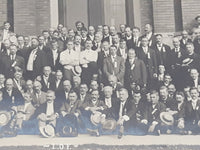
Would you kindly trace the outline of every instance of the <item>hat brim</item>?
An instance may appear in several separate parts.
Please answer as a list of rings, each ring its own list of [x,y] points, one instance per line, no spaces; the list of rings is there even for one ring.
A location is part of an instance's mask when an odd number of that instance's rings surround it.
[[[165,112],[161,112],[163,113],[160,113],[160,118],[163,124],[164,122],[165,125],[169,125],[170,126],[174,124],[174,119],[171,119],[170,121],[165,120],[164,117],[166,115],[171,115],[172,117],[173,118],[173,116],[169,113]]]
[[[43,137],[47,138],[51,138],[55,136],[55,132],[51,133],[53,134],[46,133],[48,132],[44,129],[48,126],[43,126],[45,127],[41,127],[39,128],[40,132],[41,133]],[[53,128],[53,127],[52,126],[52,128]]]
[[[3,116],[5,117],[3,121],[1,118],[0,122],[0,126],[4,126],[8,124],[8,123],[11,119],[11,115],[7,112],[5,111],[1,111],[0,113],[0,117],[1,115],[5,115]]]

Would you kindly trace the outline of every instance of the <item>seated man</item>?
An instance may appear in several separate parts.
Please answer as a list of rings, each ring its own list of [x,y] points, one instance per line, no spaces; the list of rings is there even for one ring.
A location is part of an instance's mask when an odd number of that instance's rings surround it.
[[[12,109],[13,110],[15,111],[15,115],[12,121],[10,122],[13,123],[15,128],[18,130],[22,129],[23,122],[26,121],[30,120],[33,115],[35,111],[35,107],[33,106],[31,102],[32,100],[31,94],[29,93],[24,93],[23,95],[25,103],[23,104],[25,105],[13,106]]]
[[[148,122],[144,122],[149,125],[148,132],[151,134],[155,134],[160,135],[160,121],[161,123],[160,117],[160,113],[165,111],[166,109],[165,105],[161,102],[159,100],[159,94],[158,92],[154,90],[155,91],[151,91],[150,96],[151,101],[146,110],[145,117],[147,121],[148,119]]]
[[[187,101],[186,103],[185,110],[185,127],[189,135],[190,134],[196,134],[200,132],[200,119],[199,121],[200,115],[200,104],[199,93],[197,88],[194,87],[190,89],[191,101]]]
[[[57,131],[60,136],[69,136],[73,137],[78,136],[78,118],[80,114],[79,105],[81,102],[82,101],[78,100],[78,97],[76,92],[71,90],[69,93],[68,97],[68,101],[70,102],[65,101],[61,107],[60,110],[60,114],[61,114],[57,124]]]
[[[115,107],[114,105],[115,111],[114,109],[115,118],[117,122],[119,129],[118,138],[121,139],[124,133],[124,129],[127,133],[133,128],[133,124],[136,113],[136,107],[133,102],[129,99],[128,98],[128,92],[125,88],[121,88],[119,91],[119,97],[120,101],[116,103]]]
[[[95,131],[97,132],[94,132],[90,129],[98,129],[101,123],[101,119],[104,117],[102,113],[107,107],[104,102],[99,100],[99,94],[98,90],[93,90],[91,93],[91,98],[90,100],[85,102],[82,107],[82,116],[81,116],[88,131],[89,132],[93,135],[98,136],[100,135],[98,130]],[[92,115],[98,116],[100,117],[96,120],[98,121],[91,120],[91,119],[96,117],[90,117],[92,116],[94,116]]]
[[[56,99],[55,94],[55,92],[50,90],[48,90],[47,93],[46,97],[47,101],[43,104],[42,104],[37,108],[36,113],[39,114],[37,118],[38,119],[38,123],[39,129],[41,133],[42,134],[45,127],[45,126],[49,125],[53,127],[54,129],[56,126],[56,120],[59,115],[58,116],[58,111],[59,111],[54,103],[55,97]]]

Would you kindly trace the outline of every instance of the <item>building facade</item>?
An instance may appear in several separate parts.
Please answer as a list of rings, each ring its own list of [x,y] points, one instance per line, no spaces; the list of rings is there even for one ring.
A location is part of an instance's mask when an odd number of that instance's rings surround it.
[[[126,24],[130,26],[130,27],[137,26],[143,29],[144,25],[148,23],[152,24],[155,32],[160,33],[178,32],[184,29],[189,27],[194,21],[195,16],[200,13],[200,5],[199,0],[0,0],[0,24],[3,24],[3,22],[8,20],[13,26],[14,32],[25,35],[35,35],[39,34],[43,30],[52,27],[56,27],[59,23],[63,24],[69,28],[75,28],[75,22],[79,20],[83,22],[86,26],[91,25],[96,26],[100,24],[114,25],[118,28],[120,24]]]

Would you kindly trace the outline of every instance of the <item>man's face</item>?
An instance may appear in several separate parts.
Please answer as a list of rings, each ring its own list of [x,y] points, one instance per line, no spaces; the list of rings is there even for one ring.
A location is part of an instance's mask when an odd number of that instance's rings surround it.
[[[53,92],[49,92],[48,94],[47,92],[46,98],[48,103],[49,103],[53,102],[55,98],[55,94]]]
[[[104,26],[103,28],[103,32],[105,36],[106,35],[109,34],[109,30],[108,26]]]
[[[112,88],[110,89],[106,88],[108,89],[105,88],[104,90],[104,94],[106,98],[111,98],[112,94]]]
[[[152,27],[148,24],[146,24],[145,27],[145,33],[148,33],[152,31]]]
[[[159,100],[159,96],[156,94],[151,94],[150,97],[152,104],[157,104]]]
[[[86,49],[90,50],[92,47],[92,41],[86,41],[85,46]]]
[[[148,46],[148,39],[146,38],[142,38],[141,43],[142,46],[144,47]]]
[[[36,84],[35,82],[33,87],[36,93],[39,93],[41,90],[41,85],[37,83]]]
[[[102,25],[98,25],[97,30],[99,32],[103,33],[103,26]]]
[[[176,89],[174,85],[172,84],[171,83],[168,87],[168,92],[170,95],[174,95],[174,94],[176,91]]]
[[[90,88],[94,90],[97,90],[98,88],[98,83],[96,81],[92,81],[90,85]]]
[[[194,80],[198,79],[199,74],[197,70],[192,69],[190,72],[190,75],[193,80]]]
[[[44,66],[43,73],[47,78],[49,76],[51,72],[51,68],[49,67],[45,67]]]
[[[32,39],[31,42],[31,44],[33,48],[37,48],[38,44],[39,44],[37,40],[36,39]]]
[[[159,34],[157,37],[156,35],[156,41],[158,44],[162,43],[162,38]]]
[[[6,40],[3,42],[7,50],[8,48],[9,50],[10,45],[10,41],[8,40]]]
[[[123,49],[127,48],[126,47],[126,42],[125,41],[121,41],[119,47]]]
[[[171,77],[167,75],[165,75],[164,80],[165,83],[170,83],[171,81]]]
[[[33,89],[33,83],[28,81],[26,83],[26,89],[30,89],[28,90]]]
[[[67,49],[71,50],[75,47],[74,46],[73,42],[68,42],[67,45]]]
[[[59,32],[60,31],[61,31],[63,27],[62,23],[61,25],[60,23],[57,28]]]
[[[22,73],[20,72],[15,72],[14,74],[14,78],[18,80],[20,80],[22,77]]]
[[[76,27],[79,32],[81,30],[83,26],[81,22],[79,22]]]
[[[49,35],[49,32],[43,32],[43,35],[45,39],[48,39]]]
[[[71,93],[70,93],[68,98],[70,102],[73,102],[77,100],[77,96],[75,92]]]
[[[103,42],[102,47],[104,52],[105,51],[109,51],[109,49],[110,47],[108,42]]]
[[[74,87],[78,87],[79,86],[81,81],[80,80],[80,79],[76,77],[74,78],[73,79],[73,83]]]
[[[61,80],[63,76],[62,72],[57,72],[56,74],[56,78],[57,80]]]
[[[97,101],[99,97],[99,95],[98,91],[93,91],[91,94],[91,100],[93,101]]]
[[[115,56],[116,56],[117,50],[115,47],[110,47],[110,55]]]
[[[52,50],[57,50],[58,46],[58,43],[57,42],[53,42],[52,44],[51,42]]]
[[[165,67],[163,65],[159,65],[159,68],[158,69],[160,74],[164,74],[165,70]]]
[[[120,39],[119,39],[118,35],[114,35],[113,37],[112,35],[112,40],[113,44],[118,44]]]
[[[119,92],[119,98],[121,102],[123,102],[127,100],[128,98],[128,93],[122,90],[122,91]]]
[[[138,37],[140,35],[140,31],[137,29],[133,29],[132,33],[133,31],[133,36],[136,37]]]
[[[115,79],[114,79],[110,77],[108,79],[109,83],[113,88],[116,83]]]
[[[129,50],[128,55],[129,59],[134,59],[136,55],[134,50]]]
[[[88,89],[86,84],[82,84],[81,86],[80,84],[80,92],[82,95],[87,94],[85,93],[89,90]]]
[[[168,96],[168,91],[165,89],[161,89],[160,92],[160,96],[161,100],[166,100]]]
[[[125,30],[125,34],[128,36],[131,36],[132,32],[130,28],[126,28]]]
[[[44,44],[44,38],[45,37],[41,36],[37,39],[39,40],[39,44],[42,45]]]
[[[69,92],[71,88],[71,86],[70,82],[66,81],[68,82],[64,81],[63,86],[64,90],[67,92]]]
[[[9,30],[10,26],[10,24],[9,23],[5,23],[4,25],[4,29]]]
[[[191,45],[186,45],[186,50],[189,55],[194,53],[194,47]]]
[[[6,84],[6,88],[8,91],[12,90],[13,86],[13,82],[11,81],[7,81]]]
[[[193,100],[194,100],[198,99],[199,95],[198,91],[195,89],[194,89],[190,91],[190,94]]]
[[[53,35],[54,38],[58,39],[59,37],[59,33],[58,32],[54,32]]]
[[[126,31],[125,30],[126,26],[124,25],[120,25],[120,30],[122,33]]]
[[[83,30],[81,32],[82,39],[83,38],[87,37],[87,31]]]
[[[5,80],[5,79],[4,75],[0,74],[0,83],[3,84],[4,84]]]
[[[101,35],[99,34],[95,34],[94,40],[98,43],[101,42]]]
[[[139,93],[135,93],[133,97],[133,98],[136,103],[137,104],[138,104],[141,98],[141,94]]]
[[[70,30],[68,33],[69,38],[72,39],[74,38],[75,34],[73,30]]]
[[[197,23],[200,24],[200,17],[197,18]]]
[[[21,36],[19,37],[18,37],[17,41],[18,39],[18,44],[21,45],[25,44],[24,43],[24,38]]]
[[[79,36],[75,36],[75,43],[78,45],[82,44],[81,43],[81,37]]]
[[[28,45],[30,41],[29,37],[24,37],[24,44],[27,45]]]
[[[10,54],[15,55],[17,51],[17,50],[16,46],[11,46],[10,49]]]
[[[88,32],[90,35],[94,35],[95,31],[94,27],[92,26],[90,26]]]
[[[66,36],[68,31],[67,32],[67,28],[63,27],[61,31],[62,36]]]
[[[180,42],[179,39],[175,38],[173,41],[174,48],[175,47],[179,47],[180,46]]]
[[[110,35],[115,35],[116,34],[116,30],[114,26],[111,26],[110,29]]]
[[[175,98],[177,102],[183,102],[184,101],[184,97],[182,95],[176,94],[176,97]]]
[[[187,31],[183,31],[182,34],[182,38],[184,38],[184,39],[188,37],[188,32]]]

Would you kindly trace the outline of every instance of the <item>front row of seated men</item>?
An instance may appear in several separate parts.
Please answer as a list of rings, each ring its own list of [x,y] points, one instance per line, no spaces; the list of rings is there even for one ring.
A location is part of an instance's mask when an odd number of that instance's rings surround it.
[[[159,90],[159,92],[154,90],[149,93],[146,93],[146,95],[150,94],[150,99],[141,95],[140,91],[135,91],[131,99],[128,92],[124,87],[119,90],[119,97],[113,97],[113,89],[109,86],[105,86],[103,90],[104,96],[103,100],[100,100],[100,94],[98,90],[92,90],[90,93],[90,98],[83,100],[79,100],[77,93],[73,90],[69,91],[67,100],[62,102],[61,107],[58,103],[54,91],[48,90],[46,94],[46,102],[36,107],[33,106],[31,93],[23,93],[24,100],[24,104],[20,105],[14,106],[8,111],[1,112],[0,114],[1,136],[13,135],[17,135],[17,132],[24,129],[27,122],[38,122],[31,128],[38,128],[38,132],[44,137],[64,136],[73,137],[77,136],[80,133],[84,133],[88,132],[92,135],[99,136],[105,134],[118,134],[118,138],[121,138],[125,134],[141,135],[152,134],[156,135],[173,133],[186,134],[197,134],[200,130],[200,107],[199,93],[197,88],[190,88],[191,101],[185,101],[185,96],[183,92],[176,92],[174,99],[170,98],[168,93],[168,89],[163,85]],[[6,117],[10,115],[10,120],[6,120]]]

